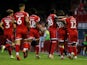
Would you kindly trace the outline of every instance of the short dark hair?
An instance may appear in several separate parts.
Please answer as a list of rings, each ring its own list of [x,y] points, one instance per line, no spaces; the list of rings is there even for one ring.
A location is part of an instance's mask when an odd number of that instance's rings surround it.
[[[7,9],[6,11],[7,15],[10,15],[11,14],[15,12],[11,9]]]
[[[59,10],[57,14],[59,15],[57,16],[65,16],[65,12],[63,10]]]
[[[56,12],[56,10],[55,9],[51,9],[50,12],[50,14],[55,14]]]
[[[25,6],[25,4],[24,3],[20,3],[19,6],[19,8]]]

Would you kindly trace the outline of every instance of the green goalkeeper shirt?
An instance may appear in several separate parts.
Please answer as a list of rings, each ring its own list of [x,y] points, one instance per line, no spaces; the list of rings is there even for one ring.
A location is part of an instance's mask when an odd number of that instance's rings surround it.
[[[45,39],[46,40],[50,40],[50,34],[48,30],[46,30],[44,35]]]

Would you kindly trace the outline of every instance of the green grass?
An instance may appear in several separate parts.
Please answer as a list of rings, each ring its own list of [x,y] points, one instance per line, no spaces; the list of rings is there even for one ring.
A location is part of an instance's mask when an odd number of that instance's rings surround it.
[[[63,59],[65,60],[60,60],[60,57],[56,55],[55,55],[54,59],[49,59],[47,56],[47,54],[41,54],[43,53],[40,54],[41,58],[40,59],[36,59],[35,57],[35,53],[31,52],[29,54],[28,58],[24,59],[22,53],[20,53],[20,55],[22,59],[21,61],[17,61],[16,59],[10,59],[8,54],[6,50],[4,53],[0,53],[0,65],[87,65],[87,57],[82,56],[78,56],[78,59],[74,60],[71,60],[67,58]],[[13,52],[13,55],[15,55],[15,52]]]

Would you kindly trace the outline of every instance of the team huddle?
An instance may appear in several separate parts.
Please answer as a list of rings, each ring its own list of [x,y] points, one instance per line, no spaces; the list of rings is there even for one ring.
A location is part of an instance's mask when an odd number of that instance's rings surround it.
[[[28,54],[28,52],[30,48],[32,41],[36,41],[35,46],[35,50],[36,58],[40,59],[39,52],[40,46],[39,46],[41,42],[40,42],[41,40],[40,38],[42,35],[43,39],[42,41],[45,42],[50,43],[49,49],[48,52],[49,53],[48,57],[51,59],[55,58],[54,57],[54,53],[56,48],[57,43],[58,45],[58,46],[60,54],[61,59],[64,59],[64,51],[66,50],[68,54],[68,57],[71,59],[77,59],[77,50],[76,46],[78,42],[78,35],[76,19],[73,17],[71,11],[68,15],[64,15],[64,13],[63,12],[59,12],[59,13],[58,17],[56,14],[56,10],[55,9],[51,9],[50,12],[49,16],[47,18],[46,22],[42,23],[41,22],[40,17],[36,15],[36,10],[32,8],[31,10],[31,14],[29,17],[29,13],[28,13],[24,11],[25,9],[25,4],[19,4],[19,11],[15,13],[13,13],[15,12],[11,9],[6,10],[6,11],[8,15],[6,17],[2,18],[1,23],[0,21],[0,26],[4,31],[4,35],[6,38],[6,42],[3,46],[2,44],[2,51],[3,53],[3,49],[7,49],[11,58],[15,58],[14,57],[12,54],[12,45],[15,49],[16,53],[16,58],[17,60],[21,60],[20,54],[19,54],[21,47],[21,40],[22,42],[23,49],[22,50],[24,58],[27,58]]]

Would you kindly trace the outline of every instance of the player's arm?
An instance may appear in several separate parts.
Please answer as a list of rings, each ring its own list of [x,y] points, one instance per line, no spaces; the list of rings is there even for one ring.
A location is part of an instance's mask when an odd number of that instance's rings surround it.
[[[30,23],[28,22],[30,22],[28,13],[27,16],[25,18],[26,25],[29,31],[30,27]]]
[[[0,28],[1,26],[2,30],[4,29],[2,20],[0,23]]]
[[[40,23],[40,17],[37,17],[36,24],[37,29],[38,28]]]
[[[12,21],[14,30],[15,28],[16,30],[16,24],[17,24],[15,19],[13,17]]]
[[[13,18],[12,22],[13,24],[13,30],[14,40],[12,40],[12,45],[14,48],[15,44],[15,39],[16,27],[17,24],[15,19]]]

